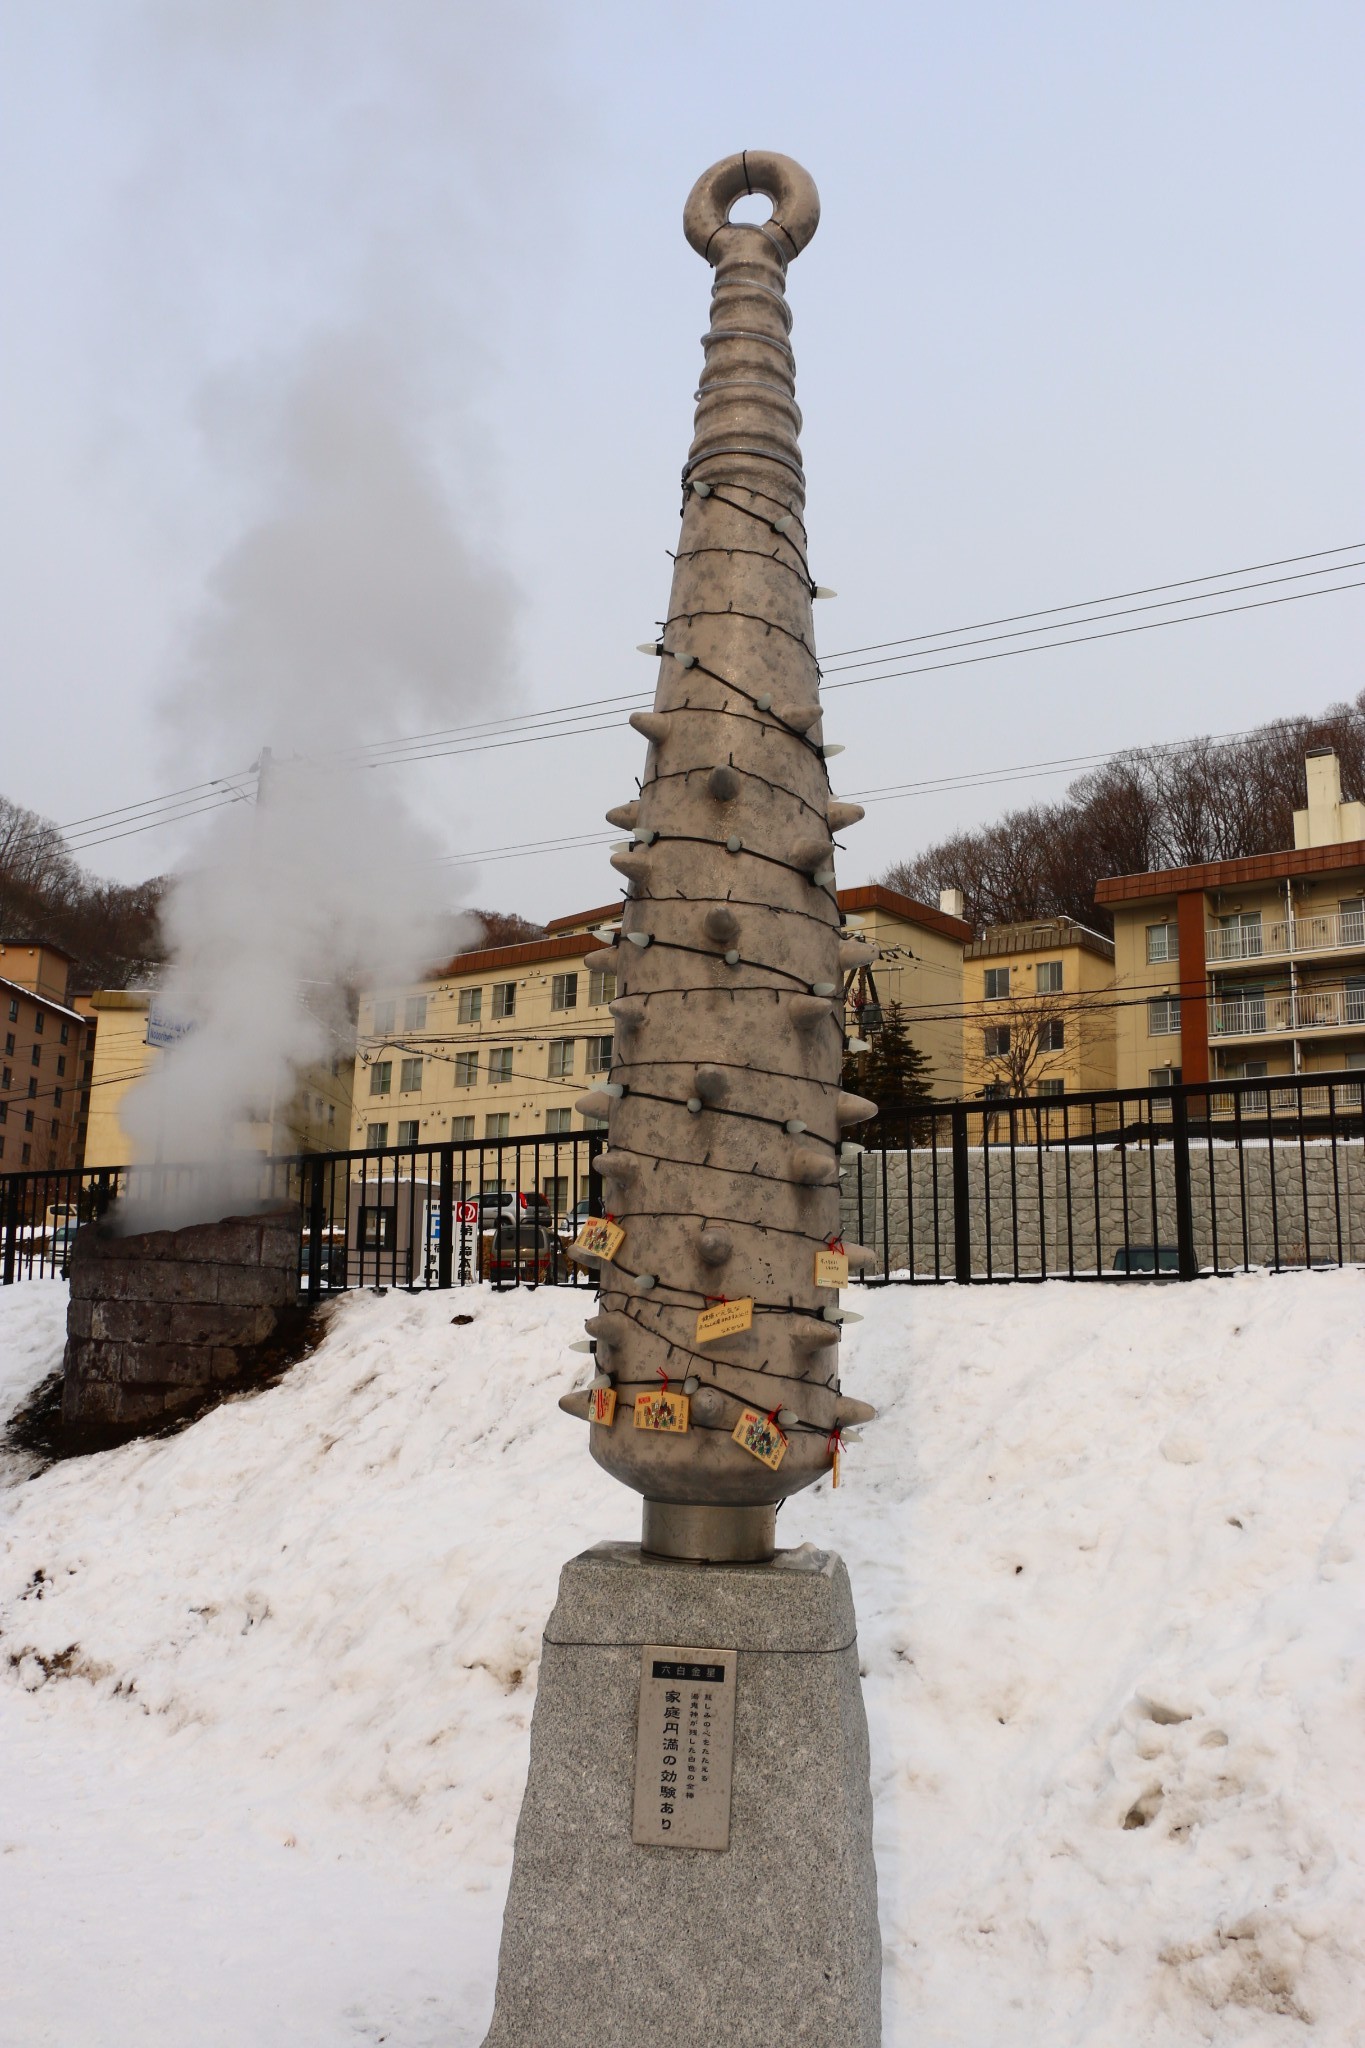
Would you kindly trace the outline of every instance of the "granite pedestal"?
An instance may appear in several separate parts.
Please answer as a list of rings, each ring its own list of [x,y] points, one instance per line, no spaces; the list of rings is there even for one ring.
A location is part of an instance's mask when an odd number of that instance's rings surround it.
[[[880,2041],[880,1955],[867,1730],[859,1678],[855,1615],[847,1573],[839,1557],[804,1546],[762,1564],[717,1566],[661,1561],[626,1543],[602,1543],[566,1564],[544,1639],[529,1768],[504,1923],[495,2011],[485,2048],[872,2048]],[[645,1645],[734,1651],[734,1741],[728,1846],[722,1850],[643,1845],[632,1839],[642,1652]]]

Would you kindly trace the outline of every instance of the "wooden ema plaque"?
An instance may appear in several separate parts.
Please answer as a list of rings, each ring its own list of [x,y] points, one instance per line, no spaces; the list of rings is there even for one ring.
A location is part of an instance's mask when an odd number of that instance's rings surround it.
[[[638,1845],[722,1851],[728,1849],[732,1784],[737,1651],[728,1649],[644,1645],[642,1649],[632,1839]]]
[[[585,1255],[607,1261],[613,1260],[625,1237],[624,1229],[608,1218],[597,1218],[586,1221],[570,1249]]]
[[[845,1251],[826,1248],[816,1252],[814,1260],[814,1284],[819,1287],[842,1289],[848,1285],[848,1259]]]
[[[695,1342],[702,1344],[746,1331],[752,1327],[754,1303],[752,1298],[743,1298],[706,1307],[697,1315]]]

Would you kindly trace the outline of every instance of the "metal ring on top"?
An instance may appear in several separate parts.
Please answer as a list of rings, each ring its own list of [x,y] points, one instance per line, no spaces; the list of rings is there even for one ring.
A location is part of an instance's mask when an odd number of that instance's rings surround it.
[[[759,191],[772,199],[773,213],[763,229],[778,233],[794,257],[811,241],[820,220],[820,206],[817,188],[809,173],[795,161],[776,152],[743,151],[715,164],[696,181],[684,208],[684,231],[691,246],[709,262],[715,237],[728,221],[729,210],[739,197]]]

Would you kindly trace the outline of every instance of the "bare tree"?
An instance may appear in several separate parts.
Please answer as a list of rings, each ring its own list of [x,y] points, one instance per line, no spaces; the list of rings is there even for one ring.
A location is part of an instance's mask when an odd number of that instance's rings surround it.
[[[1175,746],[1131,750],[1074,781],[1062,802],[1012,810],[994,824],[954,835],[887,869],[886,885],[930,903],[945,886],[962,890],[967,918],[976,929],[1059,914],[1108,929],[1109,918],[1093,904],[1099,877],[1237,858],[1293,845],[1292,812],[1304,804],[1304,755],[1311,747],[1332,746],[1340,759],[1344,790],[1365,796],[1365,694],[1363,690],[1353,704],[1335,704],[1318,716],[1284,719],[1224,742],[1201,737]]]
[[[1101,991],[1021,991],[985,1003],[967,1026],[968,1047],[974,1033],[979,1036],[976,1048],[967,1052],[965,1082],[968,1092],[991,1090],[1013,1096],[1036,1094],[1039,1083],[1060,1077],[1088,1019],[1104,1009],[1110,999]]]

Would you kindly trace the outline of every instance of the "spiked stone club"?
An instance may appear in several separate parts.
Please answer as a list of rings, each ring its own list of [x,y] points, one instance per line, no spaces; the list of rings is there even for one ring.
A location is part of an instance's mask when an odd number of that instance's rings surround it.
[[[839,1390],[839,1295],[814,1284],[815,1254],[840,1235],[839,1163],[846,1130],[874,1113],[875,1104],[841,1092],[843,975],[875,955],[840,932],[832,837],[864,814],[830,795],[818,684],[809,575],[786,271],[818,226],[819,198],[809,174],[784,155],[749,151],[714,166],[694,186],[683,216],[688,242],[715,268],[711,321],[683,490],[682,522],[653,710],[630,720],[649,745],[639,798],[607,814],[633,836],[612,862],[629,884],[619,939],[588,961],[617,973],[616,1051],[608,1085],[577,1105],[609,1122],[607,1148],[598,1161],[607,1209],[627,1233],[614,1261],[599,1261],[600,1311],[587,1322],[599,1370],[619,1392],[613,1425],[590,1427],[592,1457],[645,1498],[643,1547],[655,1553],[713,1560],[765,1558],[774,1552],[776,1504],[828,1471],[834,1432],[875,1412]],[[663,1378],[690,1391],[690,1429],[678,1435],[633,1428],[633,1399]],[[787,1443],[776,1470],[748,1454],[731,1436],[744,1407],[774,1418]],[[719,1298],[753,1300],[752,1328],[704,1347],[697,1339],[698,1311]],[[748,190],[770,195],[774,213],[764,225],[728,223],[729,208]],[[570,1414],[587,1415],[587,1393],[560,1402]]]

